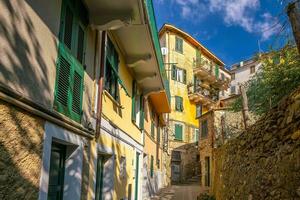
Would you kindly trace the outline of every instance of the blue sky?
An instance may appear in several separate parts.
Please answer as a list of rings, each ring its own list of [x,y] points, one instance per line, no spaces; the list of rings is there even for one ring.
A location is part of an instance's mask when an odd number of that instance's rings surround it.
[[[289,33],[289,24],[286,24],[287,18],[284,12],[284,5],[281,4],[281,0],[153,0],[158,29],[165,23],[170,23],[182,29],[190,34],[225,62],[227,66],[248,58],[258,52],[258,41],[260,41],[261,50],[265,51],[269,50],[271,46],[278,49],[282,44],[282,39],[284,34]],[[286,27],[283,32],[280,32],[282,26]]]

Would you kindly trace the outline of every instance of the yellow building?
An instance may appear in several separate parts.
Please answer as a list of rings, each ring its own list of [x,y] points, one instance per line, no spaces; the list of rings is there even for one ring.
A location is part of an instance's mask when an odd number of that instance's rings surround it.
[[[198,118],[209,110],[212,109],[219,97],[219,93],[222,93],[229,81],[229,75],[224,68],[224,63],[200,43],[187,33],[174,26],[166,23],[160,30],[159,35],[164,59],[167,69],[170,82],[170,87],[172,103],[171,107],[172,111],[169,116],[170,142],[170,150],[172,154],[171,170],[172,176],[172,181],[176,182],[180,181],[184,181],[189,178],[200,175],[200,159],[198,147],[199,133],[199,123]]]
[[[164,114],[170,112],[169,99],[168,84],[162,59],[152,5],[152,1],[144,1],[142,7],[134,7],[136,16],[133,17],[132,24],[141,24],[138,26],[122,26],[115,30],[109,30],[103,39],[105,44],[104,73],[102,104],[101,132],[97,141],[96,156],[94,166],[99,166],[96,175],[96,197],[98,194],[108,199],[143,199],[154,194],[162,186],[161,179],[162,181],[161,164],[162,150],[159,144],[163,134],[162,127],[166,123],[164,120]],[[102,191],[111,187],[111,193],[104,194]],[[149,192],[149,185],[157,189]],[[145,20],[142,13],[148,14]],[[103,174],[99,176],[99,171]],[[112,7],[116,4],[111,3]]]

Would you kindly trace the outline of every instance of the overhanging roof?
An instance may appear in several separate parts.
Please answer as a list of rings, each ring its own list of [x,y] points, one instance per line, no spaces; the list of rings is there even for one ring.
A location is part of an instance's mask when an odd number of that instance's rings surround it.
[[[189,34],[182,30],[170,24],[164,24],[161,28],[159,32],[159,36],[161,37],[165,32],[170,31],[179,35],[185,39],[191,44],[197,48],[200,48],[202,53],[216,62],[217,64],[221,66],[224,71],[227,71],[224,66],[225,66],[224,62],[215,55]]]

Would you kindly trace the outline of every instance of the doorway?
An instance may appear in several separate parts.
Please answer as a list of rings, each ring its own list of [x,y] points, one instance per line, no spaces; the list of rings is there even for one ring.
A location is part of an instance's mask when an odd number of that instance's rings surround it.
[[[210,180],[211,182],[210,177],[210,157],[205,157],[205,186],[210,187]]]

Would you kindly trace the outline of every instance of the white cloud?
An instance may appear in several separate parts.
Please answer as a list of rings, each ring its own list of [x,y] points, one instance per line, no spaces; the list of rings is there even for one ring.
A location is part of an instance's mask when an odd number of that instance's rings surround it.
[[[174,3],[178,5],[181,13],[180,14],[183,19],[190,20],[195,23],[207,16],[210,13],[215,13],[219,14],[223,18],[224,22],[227,26],[240,26],[246,31],[250,33],[254,33],[260,35],[262,40],[266,40],[272,36],[277,33],[281,26],[276,17],[274,17],[269,13],[265,13],[261,16],[257,16],[257,12],[259,11],[260,7],[260,0],[157,0],[159,1],[170,2]]]
[[[206,7],[201,0],[170,0],[173,2],[178,5],[181,12],[180,14],[182,18],[187,19],[194,19],[190,21],[192,22],[196,22],[204,17],[209,13],[205,12],[205,7]]]
[[[266,40],[276,33],[280,28],[280,23],[278,23],[278,19],[274,17],[269,13],[264,13],[262,16],[258,17],[256,15],[260,7],[260,0],[209,0],[209,8],[210,12],[220,12],[224,17],[224,21],[227,25],[231,26],[235,25],[236,26],[240,26],[248,32],[253,33],[259,34],[262,40]]]

